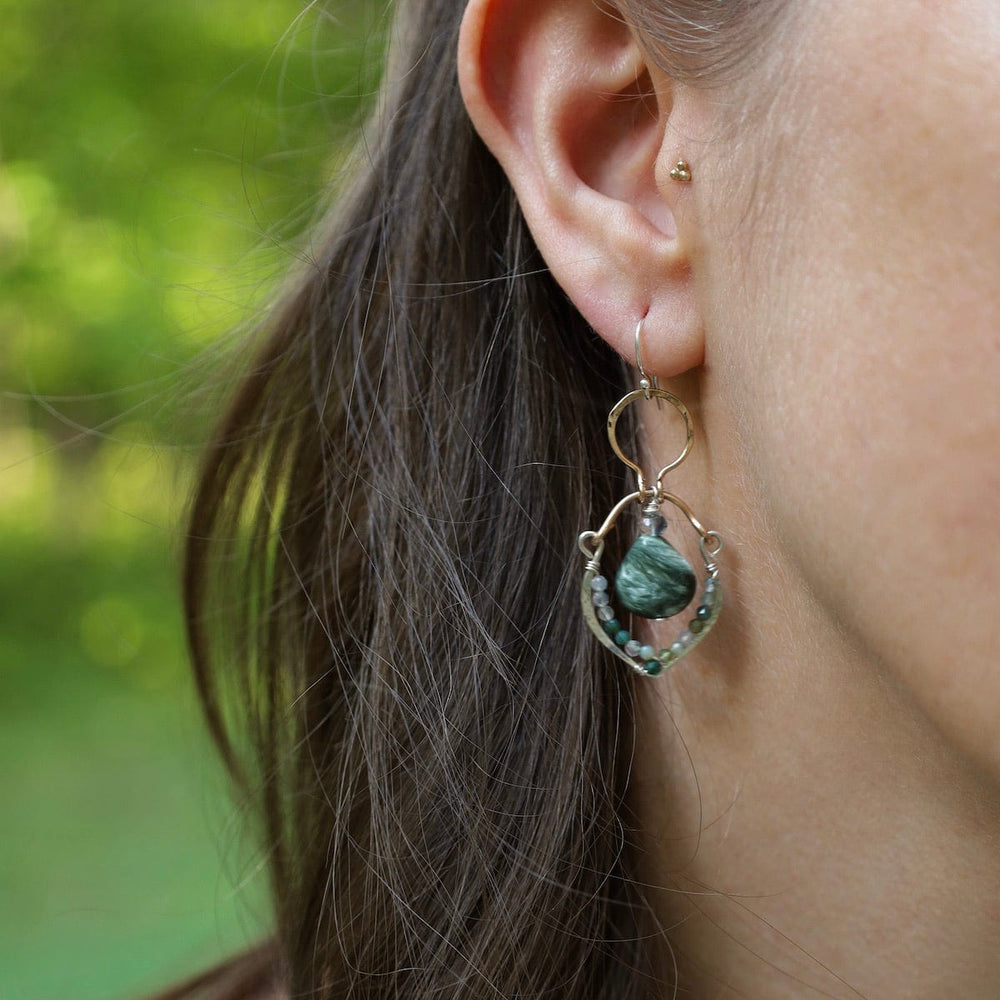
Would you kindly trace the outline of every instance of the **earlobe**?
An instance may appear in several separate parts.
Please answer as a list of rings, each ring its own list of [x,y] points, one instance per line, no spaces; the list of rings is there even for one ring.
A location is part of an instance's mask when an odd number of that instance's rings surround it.
[[[636,321],[646,316],[649,371],[668,377],[698,365],[703,357],[701,325],[694,301],[689,256],[678,214],[687,196],[665,197],[657,181],[668,126],[675,109],[675,91],[658,73],[655,87],[647,58],[618,12],[591,0],[471,0],[465,12],[459,50],[459,78],[471,121],[509,176],[537,244],[554,276],[592,327],[625,357],[630,357]]]

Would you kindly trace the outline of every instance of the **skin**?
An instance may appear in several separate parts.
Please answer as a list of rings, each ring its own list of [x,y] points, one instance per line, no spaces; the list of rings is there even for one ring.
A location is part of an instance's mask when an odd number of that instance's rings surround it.
[[[668,483],[728,543],[722,559],[727,606],[712,636],[666,677],[640,686],[633,802],[642,820],[647,877],[665,933],[658,946],[664,975],[700,997],[993,998],[1000,985],[1000,459],[1000,9],[993,0],[848,0],[799,3],[741,79],[709,90],[672,80],[620,22],[588,0],[472,0],[460,48],[460,77],[472,120],[509,174],[540,248],[561,284],[599,334],[631,360],[634,323],[645,314],[645,366],[692,409],[699,431],[695,452]],[[670,413],[650,407],[643,425],[649,467],[677,452],[678,426]],[[651,622],[647,639],[668,645],[680,626]],[[682,155],[693,167],[689,186],[670,180],[669,169]]]

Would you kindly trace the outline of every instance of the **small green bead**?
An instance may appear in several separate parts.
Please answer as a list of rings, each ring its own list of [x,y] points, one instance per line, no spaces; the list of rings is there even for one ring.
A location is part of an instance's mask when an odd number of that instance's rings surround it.
[[[650,676],[656,676],[662,673],[663,669],[663,665],[656,659],[649,659],[644,665],[644,672]]]
[[[614,642],[619,646],[623,646],[630,641],[631,637],[630,633],[626,630],[622,629],[614,636]]]
[[[676,658],[675,654],[670,648],[660,649],[660,651],[657,658],[664,667],[671,665]]]
[[[656,654],[656,650],[651,646],[647,645],[644,645],[640,648],[639,655],[645,662],[655,658]]]
[[[706,605],[703,604],[696,609],[696,617],[702,621],[706,621],[711,617],[712,609]]]
[[[703,630],[704,626],[704,622],[697,618],[693,618],[689,623],[689,629],[692,633],[697,634]]]
[[[614,638],[621,629],[621,623],[616,619],[613,618],[603,623],[603,626],[605,630],[610,637]]]

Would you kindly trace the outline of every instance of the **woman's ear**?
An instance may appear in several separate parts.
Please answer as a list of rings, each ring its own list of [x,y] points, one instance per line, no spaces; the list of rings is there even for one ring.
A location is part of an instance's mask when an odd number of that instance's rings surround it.
[[[670,377],[700,364],[704,354],[702,326],[692,286],[689,241],[689,187],[670,179],[669,170],[685,151],[665,137],[677,135],[678,89],[654,68],[619,13],[599,0],[470,0],[463,20],[458,61],[462,93],[474,126],[509,176],[537,245],[556,279],[591,326],[623,356],[632,359],[635,324],[645,316],[644,363],[651,373]]]

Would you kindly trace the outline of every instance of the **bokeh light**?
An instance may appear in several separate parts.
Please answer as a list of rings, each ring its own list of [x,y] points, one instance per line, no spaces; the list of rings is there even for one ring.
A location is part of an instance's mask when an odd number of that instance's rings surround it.
[[[185,661],[177,583],[182,514],[198,451],[231,376],[231,350],[299,253],[303,233],[327,191],[377,83],[383,12],[359,0],[317,6],[284,0],[183,0],[156,5],[97,0],[76,6],[49,0],[0,0],[0,447],[0,997],[7,1000],[135,998],[252,940],[268,923],[260,869],[201,727]]]

